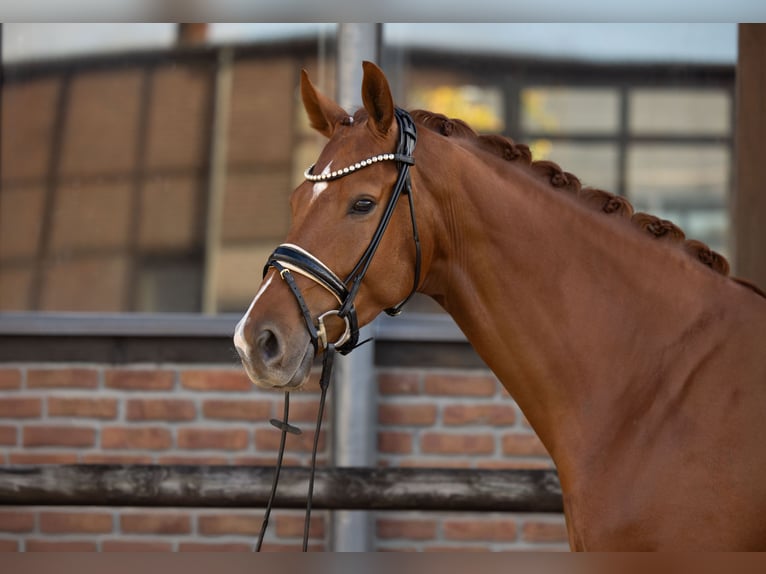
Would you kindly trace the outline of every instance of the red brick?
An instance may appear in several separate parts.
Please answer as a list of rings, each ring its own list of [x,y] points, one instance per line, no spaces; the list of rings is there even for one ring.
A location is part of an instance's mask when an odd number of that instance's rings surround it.
[[[178,550],[181,552],[252,552],[252,545],[243,543],[208,543],[180,542]]]
[[[198,391],[235,391],[244,392],[253,390],[254,386],[242,369],[236,370],[187,370],[181,372],[181,383],[185,389]]]
[[[241,466],[274,466],[276,459],[276,454],[270,454],[272,455],[260,456],[243,456],[235,457],[231,464]],[[283,466],[298,466],[301,464],[301,460],[297,457],[293,457],[285,455],[283,459]],[[320,460],[318,456],[318,462]]]
[[[175,170],[194,173],[205,157],[205,119],[212,97],[209,81],[199,63],[179,64],[159,66],[152,71],[152,94],[147,113],[146,170]],[[176,222],[185,220],[172,211],[165,209],[156,214],[157,227],[170,228],[182,227],[174,232],[179,235],[185,227]],[[190,198],[186,201],[193,205],[186,208],[191,212],[187,217],[192,220],[195,211],[193,207],[194,201]],[[173,225],[167,225],[168,213],[173,213]],[[194,234],[187,241],[193,241]],[[188,234],[194,231],[193,226]],[[181,238],[188,236],[182,233]],[[179,101],[181,93],[183,101]]]
[[[187,534],[191,532],[191,518],[189,514],[169,513],[150,513],[133,513],[121,515],[120,520],[121,530],[126,533],[136,534],[140,533],[147,534]]]
[[[55,446],[86,447],[94,446],[96,434],[95,429],[86,427],[66,426],[61,425],[57,426],[50,425],[42,426],[28,426],[23,427],[23,446],[28,447]]]
[[[51,397],[48,400],[48,414],[51,416],[59,416],[89,418],[104,419],[114,419],[117,415],[117,399],[93,398],[73,398]]]
[[[25,547],[27,552],[97,552],[97,547],[95,542],[87,541],[63,541],[41,540],[26,540]]]
[[[14,540],[0,540],[0,552],[19,552],[19,543]]]
[[[222,514],[220,515],[203,515],[198,517],[198,529],[199,533],[207,536],[216,535],[242,535],[255,536],[259,534],[262,525],[263,515],[252,515]]]
[[[311,372],[308,380],[304,385],[304,386],[297,390],[291,393],[295,397],[310,395],[319,395],[321,390],[319,384],[321,369],[315,368]],[[259,389],[258,387],[254,387],[255,390],[265,394],[275,395],[281,399],[281,393],[278,389],[270,390]]]
[[[83,464],[152,464],[154,461],[152,455],[132,455],[101,453],[95,453],[93,454],[84,454],[81,456]]]
[[[378,421],[380,425],[401,426],[431,426],[435,424],[437,413],[437,407],[433,404],[384,404],[379,406],[378,411]]]
[[[168,456],[163,456],[159,457],[157,463],[163,465],[227,465],[229,462],[228,457],[222,456],[193,456],[172,455]]]
[[[107,427],[102,429],[101,438],[101,447],[109,449],[139,449],[158,450],[167,449],[172,446],[172,437],[171,433],[168,429],[155,427],[143,427],[139,428],[125,427]]]
[[[41,416],[42,410],[42,401],[38,398],[14,397],[12,398],[0,398],[0,417],[5,418],[36,418]]]
[[[98,387],[99,381],[99,373],[96,369],[82,368],[60,368],[58,369],[30,369],[27,374],[27,380],[26,384],[27,388],[84,388],[93,389]]]
[[[467,405],[448,405],[443,408],[443,423],[446,425],[479,425],[508,426],[513,425],[516,419],[516,413],[513,404],[499,405]]]
[[[35,517],[34,513],[21,510],[17,511],[12,511],[4,510],[0,512],[0,532],[11,532],[16,533],[33,531],[35,527]]]
[[[21,388],[22,374],[20,370],[11,368],[0,368],[0,390],[15,390]]]
[[[0,445],[16,445],[17,441],[17,428],[10,426],[0,426]]]
[[[378,388],[380,395],[416,395],[420,393],[420,373],[380,372],[377,378]]]
[[[130,399],[127,403],[127,411],[126,416],[128,420],[152,420],[175,421],[187,421],[196,419],[196,406],[193,401],[188,400],[170,399]]]
[[[246,429],[215,429],[193,428],[184,428],[178,430],[178,448],[185,449],[239,450],[247,448],[249,444],[249,436],[250,432]]]
[[[414,458],[408,457],[408,458],[398,463],[398,467],[417,468],[470,468],[473,463],[467,459],[456,459],[455,457],[434,459],[432,458]]]
[[[232,400],[205,400],[203,404],[203,416],[209,419],[222,420],[232,420],[259,421],[268,420],[273,414],[272,402],[266,401]],[[293,417],[293,412],[291,407],[290,420],[298,420]]]
[[[9,463],[14,464],[71,464],[79,462],[77,453],[65,453],[57,452],[53,453],[23,452],[9,454]]]
[[[40,524],[40,531],[46,533],[64,534],[69,533],[88,533],[92,534],[113,532],[113,519],[112,514],[91,512],[41,512],[39,516]]]
[[[288,516],[283,515],[275,517],[275,530],[278,537],[283,538],[298,537],[302,538],[304,534],[305,520],[305,516]],[[310,538],[323,538],[325,534],[325,522],[323,516],[312,515],[309,531]]]
[[[94,73],[85,73],[73,75],[67,114],[68,125],[77,127],[64,132],[58,173],[65,177],[77,177],[130,172],[135,169],[140,118],[140,98],[143,70],[136,65],[119,70],[105,70]],[[127,227],[114,222],[119,220],[116,213],[98,227]],[[109,246],[114,240],[107,234],[102,241]],[[95,237],[102,237],[106,232],[93,230]],[[81,209],[86,212],[87,206]]]
[[[526,417],[523,417],[522,419],[522,423],[523,427],[529,430],[534,430],[531,424]]]
[[[502,449],[504,455],[515,456],[547,456],[548,452],[537,436],[533,434],[521,434],[515,433],[513,434],[508,434],[502,437]]]
[[[131,541],[132,540],[106,540],[102,542],[101,549],[102,552],[171,552],[173,549],[172,543],[167,542]]]
[[[511,520],[469,519],[446,519],[442,525],[444,535],[447,540],[478,541],[514,541],[517,537],[517,529],[515,521]]]
[[[566,526],[562,519],[557,521],[528,521],[523,524],[522,529],[522,537],[524,541],[531,542],[568,542],[568,536]]]
[[[175,379],[175,374],[173,371],[148,369],[112,369],[105,372],[105,381],[106,387],[116,389],[129,391],[138,390],[154,391],[173,390]]]
[[[379,546],[375,548],[375,552],[405,553],[414,553],[419,552],[419,549],[416,547],[392,546]]]
[[[486,553],[492,550],[489,546],[482,545],[460,546],[434,545],[429,545],[423,548],[423,552],[434,553]]]
[[[456,454],[461,455],[492,454],[495,449],[495,439],[493,435],[489,434],[449,434],[445,433],[429,432],[422,435],[420,439],[421,452],[432,454]]]
[[[411,433],[386,431],[380,431],[377,436],[378,442],[378,451],[382,453],[391,454],[408,454],[412,452],[413,448],[413,437]]]
[[[425,393],[438,396],[467,396],[490,397],[495,395],[499,386],[498,382],[493,376],[481,373],[473,374],[462,374],[445,373],[441,374],[427,374],[424,383]]]
[[[255,438],[255,444],[257,451],[268,450],[276,451],[279,447],[280,437],[281,433],[276,429],[272,428],[257,429],[254,434]],[[301,451],[299,452],[311,452],[313,447],[314,431],[305,431],[300,435],[287,434],[286,449],[289,452]],[[318,446],[318,451],[324,451],[326,443],[326,431],[320,431]]]
[[[315,424],[317,418],[319,406],[319,400],[298,400],[292,399],[289,406],[289,421],[296,423],[301,422]],[[283,411],[282,396],[278,397],[279,403],[275,408],[281,418]],[[323,422],[327,422],[329,415],[329,410],[326,406],[323,417]]]
[[[269,553],[297,553],[302,552],[302,544],[298,543],[288,544],[264,543],[261,549],[262,552]],[[309,544],[306,550],[310,553],[324,552],[327,550],[323,544]]]
[[[436,538],[437,523],[433,520],[399,519],[383,519],[381,518],[376,521],[376,532],[378,537],[383,539],[402,538],[417,540],[428,540]]]
[[[555,468],[551,459],[515,459],[508,458],[500,460],[491,460],[477,461],[476,468],[501,470],[508,469],[550,469]]]

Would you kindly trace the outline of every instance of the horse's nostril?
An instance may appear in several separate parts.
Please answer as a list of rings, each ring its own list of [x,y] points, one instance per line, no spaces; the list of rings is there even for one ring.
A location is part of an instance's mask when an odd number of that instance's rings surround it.
[[[269,363],[274,361],[279,358],[281,353],[279,341],[274,332],[268,329],[264,329],[258,336],[256,343],[258,349],[264,362]]]

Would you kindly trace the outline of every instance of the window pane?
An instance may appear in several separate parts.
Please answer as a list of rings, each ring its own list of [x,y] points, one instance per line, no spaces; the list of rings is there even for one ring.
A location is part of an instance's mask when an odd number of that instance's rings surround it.
[[[547,159],[556,162],[565,170],[573,174],[579,178],[583,186],[595,187],[616,193],[618,184],[618,155],[616,145],[612,144],[593,144],[589,143],[552,141],[544,139],[539,139],[529,142],[535,160]]]
[[[475,131],[483,133],[493,133],[502,132],[505,127],[503,108],[503,95],[500,89],[467,84],[459,85],[453,85],[446,83],[435,85],[414,85],[407,94],[407,108],[414,108],[437,111],[451,118],[457,118],[467,122]]]
[[[521,126],[526,133],[562,134],[581,133],[611,133],[617,130],[619,118],[619,93],[614,89],[586,88],[563,88],[532,87],[521,90]]]
[[[642,134],[729,135],[731,130],[730,98],[726,92],[719,90],[703,90],[681,89],[668,90],[660,89],[636,89],[631,91],[629,99],[629,123],[631,131]]]
[[[729,183],[730,155],[728,148],[717,145],[634,145],[629,149],[627,179],[628,193],[637,210],[646,211],[670,220],[679,225],[690,238],[701,240],[725,255],[728,251],[727,237],[728,227],[727,199]]]
[[[665,145],[637,144],[628,149],[628,167],[627,178],[628,192],[632,201],[648,206],[654,205],[658,206],[681,202],[702,202],[723,201],[726,196],[730,160],[728,148],[718,145]]]

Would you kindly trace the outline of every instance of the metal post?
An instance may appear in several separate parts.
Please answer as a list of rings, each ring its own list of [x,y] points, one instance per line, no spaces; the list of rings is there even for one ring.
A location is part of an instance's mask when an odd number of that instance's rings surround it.
[[[368,467],[376,465],[376,426],[377,416],[374,374],[373,345],[368,343],[336,361],[333,387],[333,431],[332,456],[334,465],[341,467]],[[338,42],[337,58],[338,82],[337,91],[339,104],[351,114],[361,104],[362,60],[378,61],[381,25],[373,23],[340,23],[337,30]],[[337,552],[359,552],[372,550],[373,530],[372,515],[365,511],[335,511],[331,519],[331,548]],[[370,327],[365,327],[360,334],[360,341],[372,335]]]

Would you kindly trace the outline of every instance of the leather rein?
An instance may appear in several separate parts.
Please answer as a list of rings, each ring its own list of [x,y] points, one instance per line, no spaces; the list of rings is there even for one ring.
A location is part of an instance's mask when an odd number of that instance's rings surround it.
[[[307,552],[317,452],[320,429],[335,353],[347,354],[370,339],[359,342],[359,326],[354,302],[366,274],[388,226],[400,197],[407,195],[416,253],[413,288],[402,302],[384,311],[391,316],[397,316],[416,291],[420,281],[421,267],[421,249],[415,215],[414,203],[409,170],[415,161],[413,155],[417,138],[416,128],[410,114],[397,107],[395,113],[399,133],[396,154],[383,154],[329,174],[318,176],[312,174],[313,165],[306,172],[306,178],[312,181],[326,181],[338,179],[374,163],[390,160],[396,162],[398,175],[380,221],[366,249],[346,279],[342,280],[324,263],[306,250],[294,244],[280,244],[270,256],[263,272],[264,277],[273,266],[290,289],[300,309],[316,355],[323,351],[323,363],[320,378],[320,400],[311,458],[302,551]],[[281,438],[271,491],[255,551],[260,551],[274,501],[282,463],[287,433],[300,434],[300,429],[288,423],[289,405],[289,392],[285,392],[283,420],[271,419],[270,423],[281,431]],[[339,307],[322,313],[314,319],[295,280],[294,273],[305,276],[329,291],[338,302]],[[325,320],[331,316],[336,316],[345,322],[345,331],[335,343],[328,341]]]

